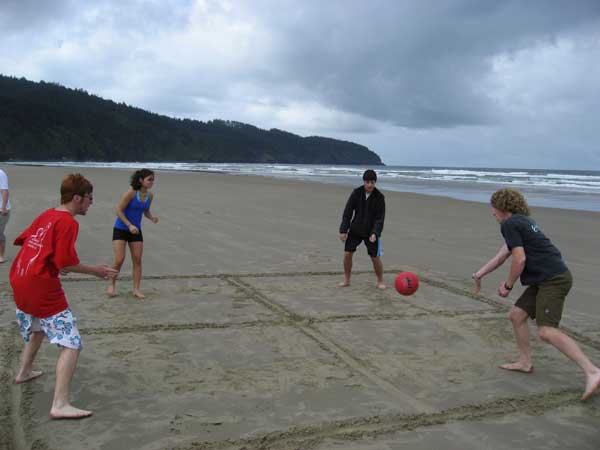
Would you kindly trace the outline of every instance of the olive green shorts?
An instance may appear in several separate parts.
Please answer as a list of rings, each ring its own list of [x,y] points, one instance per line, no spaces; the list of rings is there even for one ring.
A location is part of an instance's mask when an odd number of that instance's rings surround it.
[[[537,285],[528,286],[514,305],[527,312],[531,319],[535,319],[538,326],[546,326],[558,328],[562,315],[563,308],[566,297],[572,286],[572,276],[569,270],[563,273],[555,276]]]

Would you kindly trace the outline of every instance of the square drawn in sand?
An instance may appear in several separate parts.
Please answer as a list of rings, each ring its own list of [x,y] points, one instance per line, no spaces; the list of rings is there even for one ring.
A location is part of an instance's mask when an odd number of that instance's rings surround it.
[[[249,299],[244,292],[220,278],[191,278],[187,279],[165,279],[143,280],[142,288],[146,298],[142,300],[135,299],[131,293],[130,281],[122,281],[118,287],[121,295],[109,299],[105,293],[106,283],[91,281],[67,282],[64,287],[70,305],[78,318],[80,328],[84,329],[110,328],[115,327],[128,328],[140,325],[150,326],[154,325],[196,323],[219,323],[257,321],[268,321],[274,319],[274,315],[262,306]]]
[[[569,362],[552,347],[534,340],[533,345],[535,371],[532,375],[498,369],[499,364],[516,361],[517,353],[510,323],[506,318],[494,318],[490,319],[426,317],[416,319],[352,321],[318,324],[320,331],[362,362],[382,378],[413,394],[415,398],[440,409],[482,402],[503,397],[545,392],[553,389],[584,388],[584,380],[576,365]],[[589,356],[597,358],[599,352],[593,351]]]
[[[283,277],[245,277],[241,280],[250,285],[271,300],[298,315],[314,318],[324,318],[332,316],[357,315],[411,315],[427,313],[444,312],[451,313],[455,312],[484,311],[494,312],[496,308],[468,297],[459,295],[444,289],[422,283],[416,293],[408,297],[399,295],[391,284],[383,291],[376,288],[373,274],[357,274],[353,276],[351,287],[340,288],[336,286],[341,281],[340,276],[322,275]]]
[[[28,404],[24,411],[29,415],[30,437],[38,438],[49,447],[65,450],[87,448],[135,448],[154,449],[169,448],[191,442],[245,438],[270,432],[336,420],[394,412],[412,414],[416,412],[411,407],[394,402],[382,389],[351,369],[314,341],[292,326],[259,326],[253,327],[136,333],[90,336],[81,357],[72,388],[73,404],[96,411],[93,418],[77,422],[58,422],[47,419],[55,377],[48,375],[29,385]],[[39,366],[50,372],[57,352],[43,349]]]

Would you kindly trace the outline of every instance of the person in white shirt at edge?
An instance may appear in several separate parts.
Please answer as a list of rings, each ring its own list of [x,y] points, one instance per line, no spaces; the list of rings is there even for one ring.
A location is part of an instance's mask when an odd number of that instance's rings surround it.
[[[10,217],[10,208],[11,210],[10,198],[8,182],[8,178],[5,172],[0,168],[0,193],[1,197],[0,216],[0,264],[6,262],[5,255],[6,237],[4,233],[5,229]]]

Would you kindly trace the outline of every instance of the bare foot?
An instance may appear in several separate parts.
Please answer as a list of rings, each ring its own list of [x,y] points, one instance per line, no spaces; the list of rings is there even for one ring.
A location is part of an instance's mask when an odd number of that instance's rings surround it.
[[[62,407],[52,407],[50,414],[51,419],[79,419],[91,416],[94,412],[76,408],[71,405],[66,405]]]
[[[600,386],[600,372],[597,372],[593,375],[588,377],[586,383],[586,389],[584,393],[581,398],[581,401],[584,401],[591,397],[594,393]]]
[[[383,282],[379,283],[378,281],[377,286],[377,288],[381,290],[383,290],[387,289],[386,285]]]
[[[116,287],[111,285],[111,286],[108,287],[106,292],[108,296],[108,297],[113,298],[117,296],[118,295],[116,289]]]
[[[138,290],[134,290],[133,293],[134,297],[139,298],[137,299],[142,299],[146,298],[144,294],[140,291]]]
[[[341,288],[350,286],[350,281],[348,280],[346,280],[338,284],[338,287]]]
[[[530,374],[534,371],[533,365],[520,362],[514,362],[516,363],[511,363],[505,364],[498,366],[500,368],[506,370],[513,371]]]
[[[44,373],[41,371],[37,371],[31,370],[31,371],[27,373],[22,375],[18,375],[15,379],[15,383],[17,384],[21,384],[39,377]]]

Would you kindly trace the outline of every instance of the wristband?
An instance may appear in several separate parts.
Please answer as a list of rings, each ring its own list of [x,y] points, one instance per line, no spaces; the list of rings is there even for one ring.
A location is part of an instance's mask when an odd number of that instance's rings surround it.
[[[506,283],[505,281],[504,283],[504,287],[507,291],[511,291],[513,288],[514,287],[509,287]]]

